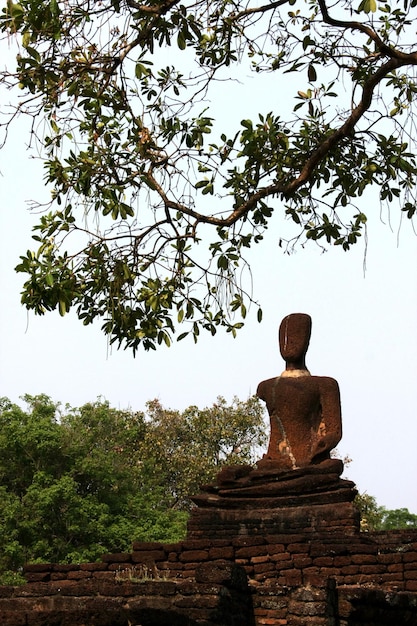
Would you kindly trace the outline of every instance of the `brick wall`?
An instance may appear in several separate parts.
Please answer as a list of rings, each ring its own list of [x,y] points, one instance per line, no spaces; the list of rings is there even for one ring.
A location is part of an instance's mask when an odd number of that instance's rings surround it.
[[[305,585],[322,586],[327,579],[334,579],[338,585],[373,584],[385,589],[417,592],[417,531],[361,533],[354,537],[326,534],[313,537],[298,534],[270,535],[263,537],[240,536],[230,539],[185,541],[176,544],[144,543],[135,542],[131,553],[104,555],[99,563],[75,565],[39,564],[26,566],[25,573],[28,582],[42,582],[66,580],[110,579],[136,572],[137,576],[188,579],[194,578],[197,567],[202,563],[223,561],[234,562],[244,568],[250,581],[256,584],[274,582],[284,586]]]
[[[52,625],[50,621],[38,621],[47,615],[53,596],[55,611],[65,599],[67,610],[81,597],[87,598],[85,606],[93,607],[98,600],[108,608],[94,624],[101,626],[121,624],[127,626],[127,605],[135,603],[143,625],[147,624],[144,613],[155,614],[159,607],[169,613],[170,624],[176,615],[184,619],[195,619],[192,623],[249,626],[348,626],[417,625],[417,530],[374,533],[358,533],[353,536],[332,533],[304,534],[300,533],[259,536],[242,535],[229,538],[187,540],[176,544],[134,543],[132,553],[104,555],[100,563],[74,565],[40,564],[26,566],[25,573],[28,584],[20,588],[4,588],[0,593],[0,623],[9,626]],[[15,603],[21,598],[26,604],[21,606],[21,613],[27,621],[11,621],[10,592]],[[37,613],[37,621],[29,621],[35,606],[44,608]],[[373,606],[378,617],[375,622],[370,620],[369,612]],[[248,582],[247,590],[238,572],[243,572]],[[1,621],[1,615],[8,609],[8,621]],[[245,606],[243,619],[237,608]],[[114,622],[117,611],[122,622]],[[71,625],[78,623],[72,615]],[[105,621],[112,614],[112,621]]]
[[[218,565],[208,563],[197,566],[194,579],[175,580],[136,579],[95,566],[88,568],[84,565],[78,569],[57,567],[51,568],[49,581],[32,582],[23,587],[0,587],[0,626],[181,626],[221,626],[228,624],[235,626],[254,626],[247,579],[243,570],[234,564],[223,563]],[[33,566],[30,578],[45,577],[46,573]]]

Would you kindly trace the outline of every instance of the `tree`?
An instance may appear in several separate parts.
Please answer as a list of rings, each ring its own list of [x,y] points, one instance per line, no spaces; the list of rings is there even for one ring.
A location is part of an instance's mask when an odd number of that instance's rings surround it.
[[[397,3],[351,0],[329,6],[325,0],[277,0],[264,4],[226,0],[183,2],[179,0],[110,0],[106,2],[23,0],[7,0],[1,16],[0,28],[7,40],[17,40],[17,68],[1,72],[2,85],[22,89],[20,99],[1,126],[7,136],[11,122],[23,112],[33,118],[30,142],[44,158],[46,183],[53,186],[51,203],[34,228],[38,249],[22,255],[17,271],[27,274],[21,302],[39,315],[56,308],[63,315],[73,306],[84,325],[100,318],[110,341],[135,350],[170,343],[178,325],[185,327],[178,340],[190,334],[196,342],[202,328],[214,335],[220,326],[233,334],[243,325],[233,315],[245,317],[253,296],[242,277],[249,248],[260,242],[277,211],[296,225],[294,238],[279,243],[287,250],[308,240],[350,248],[364,232],[367,217],[358,204],[372,186],[378,187],[381,204],[396,202],[410,220],[415,213],[416,153],[414,111],[417,88],[414,74],[417,63],[413,25],[416,0]],[[257,73],[270,73],[272,89],[291,96],[291,72],[296,79],[292,113],[284,118],[275,112],[261,111],[257,120],[245,119],[233,129],[217,129],[209,107],[210,90],[216,82],[236,75],[240,65]]]
[[[410,512],[407,508],[403,508],[391,510],[388,510],[382,507],[382,518],[381,530],[410,529],[417,529],[417,515]]]
[[[361,516],[361,529],[364,531],[375,531],[405,529],[413,529],[417,528],[417,515],[411,513],[407,508],[403,508],[391,510],[377,504],[376,498],[365,493],[357,495],[354,503],[358,506]]]
[[[157,400],[148,403],[147,408],[150,421],[143,443],[143,458],[149,455],[153,471],[161,483],[165,485],[175,507],[188,510],[190,506],[190,496],[198,493],[200,485],[212,481],[223,465],[242,463],[254,464],[259,456],[260,450],[266,443],[264,408],[257,397],[253,396],[244,403],[235,397],[231,405],[227,405],[225,398],[219,397],[213,407],[202,409],[192,406],[181,412],[164,409]]]
[[[236,400],[229,406],[220,398],[213,407],[200,410],[193,406],[182,413],[165,409],[156,401],[150,402],[147,413],[117,410],[101,399],[76,409],[61,407],[45,395],[23,397],[27,405],[26,411],[4,398],[0,402],[0,493],[2,504],[0,512],[0,580],[11,582],[14,574],[25,562],[75,562],[96,560],[105,552],[130,551],[132,541],[177,541],[184,538],[190,505],[189,496],[197,492],[200,483],[212,478],[226,462],[246,462],[254,459],[254,448],[264,441],[263,414],[259,400],[252,398],[245,402]]]
[[[143,432],[144,415],[112,409],[105,401],[88,404],[76,410],[67,408],[60,412],[60,407],[44,395],[23,397],[29,407],[26,411],[4,399],[1,404],[0,419],[0,484],[4,505],[0,517],[3,568],[13,570],[26,561],[70,562],[95,559],[108,550],[126,550],[134,537],[141,535],[141,519],[146,520],[150,511],[154,517],[165,517],[163,494],[151,490],[145,482],[137,462],[139,453],[137,442]],[[167,536],[177,537],[179,516],[168,514],[172,527],[170,535],[166,524]]]

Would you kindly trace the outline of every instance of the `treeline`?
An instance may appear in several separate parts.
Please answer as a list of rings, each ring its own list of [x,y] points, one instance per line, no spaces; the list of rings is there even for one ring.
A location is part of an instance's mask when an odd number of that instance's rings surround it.
[[[184,538],[191,496],[199,492],[199,486],[212,480],[224,464],[255,463],[267,441],[263,405],[255,396],[243,402],[235,398],[229,405],[222,397],[211,407],[203,409],[192,406],[182,412],[166,409],[156,400],[149,402],[145,412],[115,409],[101,399],[78,408],[62,407],[45,395],[33,396],[25,395],[26,409],[0,398],[0,583],[17,582],[19,569],[25,562],[77,562],[97,560],[104,552],[129,551],[133,540],[174,542]],[[417,516],[404,509],[391,511],[379,506],[374,497],[363,494],[356,499],[362,515],[362,530],[367,531],[417,527]]]
[[[374,531],[417,528],[417,515],[410,512],[407,508],[391,509],[379,505],[374,497],[366,493],[362,493],[357,496],[355,501],[361,513],[361,531]]]
[[[261,446],[266,442],[262,403],[254,397],[244,402],[234,399],[230,405],[221,397],[212,407],[201,410],[193,405],[182,412],[164,409],[156,399],[148,403],[146,413],[115,409],[101,399],[78,408],[62,407],[45,395],[27,396],[23,398],[26,404],[25,410],[4,398],[0,402],[0,572],[17,571],[26,562],[76,562],[97,560],[104,552],[129,550],[133,540],[177,541],[184,538],[191,494],[198,493],[199,485],[212,480],[223,464],[254,462]]]

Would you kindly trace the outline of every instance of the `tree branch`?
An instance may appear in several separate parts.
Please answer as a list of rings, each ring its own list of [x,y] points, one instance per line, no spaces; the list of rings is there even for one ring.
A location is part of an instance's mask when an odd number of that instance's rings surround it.
[[[387,45],[372,28],[358,21],[347,21],[334,19],[329,15],[325,0],[318,0],[318,2],[324,22],[332,26],[345,29],[357,30],[365,34],[373,41],[380,52],[387,56],[401,60],[409,61],[409,55]],[[417,52],[412,54],[417,55]]]
[[[273,10],[288,3],[288,0],[278,0],[269,4],[258,7],[249,8],[239,12],[240,13],[232,14],[228,17],[234,21],[236,21],[245,16],[258,13],[265,13],[269,11]]]
[[[127,0],[127,5],[132,8],[136,10],[144,13],[148,13],[159,16],[163,15],[179,2],[179,0],[171,0],[167,2],[163,3],[159,5],[144,5],[139,3],[134,0]]]
[[[415,52],[400,58],[391,58],[376,71],[365,83],[363,87],[361,100],[351,113],[344,123],[327,138],[320,145],[305,162],[298,176],[288,183],[278,182],[258,190],[244,203],[225,218],[218,218],[211,216],[204,216],[195,212],[184,211],[194,217],[197,221],[223,227],[231,226],[254,208],[259,201],[272,195],[280,194],[289,195],[293,194],[311,178],[317,166],[335,146],[352,133],[356,125],[370,107],[375,88],[387,74],[404,65],[417,65],[417,56]]]

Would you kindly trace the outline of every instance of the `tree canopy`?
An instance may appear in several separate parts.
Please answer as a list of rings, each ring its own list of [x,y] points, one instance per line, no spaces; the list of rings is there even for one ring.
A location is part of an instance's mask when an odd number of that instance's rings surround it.
[[[101,399],[78,408],[62,407],[45,395],[27,396],[23,397],[27,405],[26,411],[5,398],[0,400],[0,492],[2,505],[0,513],[0,580],[12,582],[12,574],[5,577],[4,572],[16,572],[25,562],[75,562],[96,560],[105,552],[130,550],[132,541],[177,541],[184,537],[190,504],[189,497],[198,492],[200,484],[210,481],[225,463],[255,462],[258,447],[265,441],[263,410],[257,397],[243,402],[236,399],[229,405],[220,397],[212,407],[204,409],[190,407],[183,412],[164,409],[158,401],[150,401],[146,413],[115,409]]]
[[[358,506],[361,516],[361,530],[366,532],[371,531],[386,531],[398,529],[417,529],[417,515],[410,512],[407,508],[391,509],[379,505],[374,497],[366,493],[358,494],[354,502]]]
[[[21,302],[39,315],[56,308],[63,315],[73,307],[85,325],[99,318],[110,341],[135,350],[169,343],[180,326],[179,340],[190,334],[196,342],[202,328],[214,334],[220,326],[235,335],[252,302],[260,321],[263,310],[255,303],[247,274],[249,249],[262,240],[266,228],[272,225],[285,251],[308,241],[337,245],[348,251],[366,229],[365,197],[371,186],[377,187],[381,204],[396,203],[408,219],[415,215],[416,151],[414,108],[416,96],[415,0],[392,3],[373,0],[355,0],[329,4],[324,0],[277,0],[265,4],[236,0],[108,0],[101,2],[74,0],[7,0],[0,17],[0,31],[18,46],[16,67],[1,71],[0,82],[8,88],[20,87],[20,96],[0,122],[6,138],[15,119],[24,113],[33,119],[30,143],[45,162],[45,182],[52,187],[52,198],[33,230],[37,248],[23,253],[17,271],[27,274]],[[252,70],[254,76],[267,73],[276,96],[275,111],[260,109],[258,118],[237,120],[234,128],[222,128],[211,115],[210,94],[216,84]],[[294,237],[284,241],[280,234],[279,218],[294,222]]]

